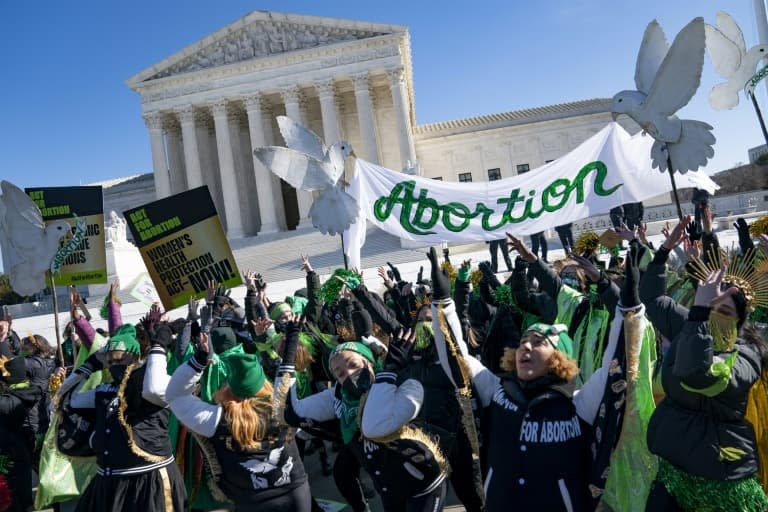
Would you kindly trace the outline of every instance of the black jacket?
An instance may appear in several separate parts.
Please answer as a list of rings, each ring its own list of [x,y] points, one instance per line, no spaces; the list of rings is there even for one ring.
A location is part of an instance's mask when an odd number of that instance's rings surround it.
[[[758,470],[757,449],[753,426],[744,418],[749,390],[762,372],[760,355],[752,345],[740,340],[735,347],[738,353],[730,381],[723,391],[711,397],[690,390],[707,388],[716,380],[709,372],[713,358],[727,358],[730,354],[716,354],[706,324],[710,308],[694,307],[689,311],[664,294],[666,278],[663,264],[654,259],[641,279],[640,296],[646,307],[648,317],[661,334],[672,341],[662,364],[662,382],[666,395],[652,415],[648,430],[648,446],[651,451],[691,474],[714,480],[739,480],[754,474]]]
[[[488,452],[488,471],[485,484],[487,511],[508,510],[513,503],[516,510],[577,511],[587,510],[587,482],[591,458],[589,450],[591,427],[578,416],[572,398],[574,386],[570,383],[544,380],[524,390],[515,375],[505,374],[492,399],[488,413],[490,427],[487,440],[491,448]],[[565,459],[570,464],[562,464]]]

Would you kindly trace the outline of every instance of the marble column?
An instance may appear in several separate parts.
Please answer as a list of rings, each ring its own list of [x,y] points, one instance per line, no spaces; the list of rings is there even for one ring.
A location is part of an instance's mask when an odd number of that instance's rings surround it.
[[[363,147],[360,152],[354,151],[364,159],[375,164],[379,164],[378,151],[375,130],[375,121],[373,111],[373,106],[370,93],[368,71],[352,75],[358,115],[359,127],[362,139]]]
[[[388,69],[387,73],[390,83],[390,87],[397,124],[396,128],[400,151],[402,169],[413,169],[417,166],[415,147],[412,134],[412,130],[408,100],[408,96],[405,81],[405,73],[403,67],[397,67],[392,69]]]
[[[171,194],[175,194],[187,190],[186,183],[182,137],[181,128],[176,119],[166,120],[166,148],[168,159],[169,174]]]
[[[154,178],[156,199],[161,199],[170,195],[170,179],[166,161],[165,148],[163,137],[162,117],[160,113],[156,112],[152,113],[148,113],[143,116],[146,125],[149,131],[151,147]]]
[[[298,86],[292,86],[281,90],[287,116],[296,122],[306,126],[306,122],[302,113],[300,105],[301,97],[301,93]],[[296,189],[296,193],[299,212],[299,223],[298,228],[310,227],[309,211],[311,207],[313,199],[311,192]]]
[[[259,160],[253,155],[253,150],[258,147],[266,145],[265,133],[262,118],[262,109],[263,99],[259,93],[245,98],[245,105],[248,118],[248,123],[251,146],[251,155],[253,159],[254,172],[259,211],[261,222],[259,233],[271,233],[279,231],[275,199],[276,195],[271,178],[271,172],[263,166]]]
[[[269,172],[269,176],[272,183],[272,189],[274,192],[273,200],[274,200],[278,229],[286,232],[288,228],[287,224],[285,206],[283,198],[282,180],[278,176],[273,173]],[[274,116],[270,104],[266,99],[262,97],[261,110],[262,110],[261,125],[263,128],[264,139],[265,145],[276,145],[275,135],[273,129],[273,122]]]
[[[214,121],[220,175],[226,223],[226,230],[228,238],[238,238],[243,237],[244,233],[240,210],[240,208],[231,142],[229,123],[226,101],[220,100],[212,104],[212,110]]]
[[[328,146],[341,140],[335,99],[334,80],[330,78],[314,84],[318,93],[321,109],[324,142]]]
[[[203,185],[203,181],[198,144],[195,122],[195,111],[193,106],[189,105],[177,111],[181,124],[182,137],[183,141],[187,185],[189,190]]]

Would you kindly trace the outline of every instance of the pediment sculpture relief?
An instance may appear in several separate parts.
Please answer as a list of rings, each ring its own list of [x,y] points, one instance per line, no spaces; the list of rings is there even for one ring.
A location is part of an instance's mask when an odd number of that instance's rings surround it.
[[[292,23],[258,21],[227,36],[194,55],[187,58],[155,75],[151,79],[200,70],[281,53],[348,41],[384,35],[380,32],[303,25]]]

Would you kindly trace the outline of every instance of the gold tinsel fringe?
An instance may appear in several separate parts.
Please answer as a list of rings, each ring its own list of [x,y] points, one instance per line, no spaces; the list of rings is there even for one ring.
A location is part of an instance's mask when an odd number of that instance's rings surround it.
[[[640,353],[642,348],[643,334],[643,317],[636,311],[629,311],[624,313],[623,324],[626,356],[627,360],[627,380],[632,383],[637,381],[639,375]]]
[[[127,442],[130,449],[135,455],[142,458],[148,462],[153,463],[161,462],[167,459],[167,456],[151,454],[145,451],[136,444],[133,438],[132,428],[125,419],[125,411],[127,407],[127,402],[125,398],[125,391],[131,375],[139,363],[133,363],[127,367],[125,374],[119,388],[117,397],[119,401],[118,414],[118,420],[126,432]]]
[[[437,309],[439,327],[452,356],[457,361],[461,375],[461,387],[457,386],[456,391],[457,399],[462,411],[462,425],[469,440],[472,450],[475,455],[479,455],[479,441],[475,426],[474,415],[471,405],[471,397],[472,393],[470,372],[468,364],[457,348],[455,341],[446,319],[445,314],[444,307],[441,303]]]
[[[211,442],[208,439],[193,432],[192,435],[194,439],[199,445],[205,461],[205,469],[208,474],[207,485],[212,496],[217,501],[227,503],[231,503],[231,501],[220,488],[218,484],[223,471],[222,467],[217,457]]]

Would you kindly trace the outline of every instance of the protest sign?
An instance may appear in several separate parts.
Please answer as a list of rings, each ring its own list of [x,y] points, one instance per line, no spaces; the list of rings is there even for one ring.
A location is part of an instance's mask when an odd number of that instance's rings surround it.
[[[190,296],[204,298],[209,281],[231,288],[240,285],[242,281],[224,231],[207,187],[203,186],[125,211],[124,216],[164,308],[168,310],[187,304]]]
[[[105,243],[103,205],[103,194],[101,186],[26,188],[25,191],[40,209],[45,224],[60,220],[68,221],[74,233],[78,222],[84,226],[80,241],[66,252],[66,257],[56,263],[56,267],[60,267],[56,275],[56,285],[79,285],[108,283]],[[67,240],[62,240],[61,245],[67,244]]]
[[[150,307],[156,302],[160,300],[151,278],[148,273],[144,272],[136,279],[136,283],[130,291],[130,295],[147,306]]]

